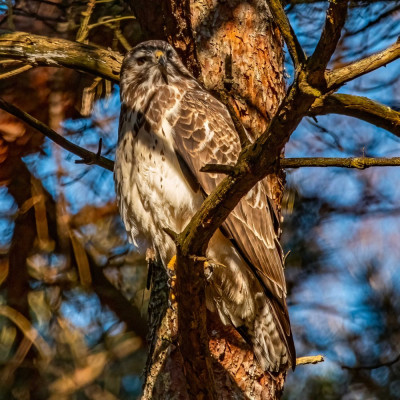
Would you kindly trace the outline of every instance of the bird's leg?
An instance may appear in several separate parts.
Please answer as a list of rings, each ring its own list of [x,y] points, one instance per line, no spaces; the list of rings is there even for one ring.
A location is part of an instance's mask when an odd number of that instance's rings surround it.
[[[168,263],[167,266],[168,281],[169,291],[169,305],[172,309],[176,309],[176,304],[177,304],[175,291],[176,283],[176,255],[174,255]]]

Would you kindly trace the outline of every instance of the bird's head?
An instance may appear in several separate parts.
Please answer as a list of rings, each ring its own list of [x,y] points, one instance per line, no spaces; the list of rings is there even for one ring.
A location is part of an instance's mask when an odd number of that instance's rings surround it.
[[[148,89],[163,85],[167,85],[176,83],[183,78],[194,79],[183,64],[174,48],[165,41],[155,40],[142,42],[127,53],[124,59],[121,70],[121,89],[128,88],[134,90],[141,88]]]

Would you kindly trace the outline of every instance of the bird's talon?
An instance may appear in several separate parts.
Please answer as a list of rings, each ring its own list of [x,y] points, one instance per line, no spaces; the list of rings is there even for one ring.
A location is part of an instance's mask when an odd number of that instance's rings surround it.
[[[213,266],[210,262],[206,261],[205,260],[203,264],[204,270],[204,275],[207,281],[211,278],[213,270]]]
[[[174,255],[168,263],[167,266],[168,282],[168,286],[170,290],[168,303],[169,307],[173,310],[176,310],[176,306],[177,302],[176,300],[176,296],[173,292],[176,285],[176,255]]]
[[[175,287],[176,283],[176,279],[169,279],[168,281],[168,285],[171,289]]]

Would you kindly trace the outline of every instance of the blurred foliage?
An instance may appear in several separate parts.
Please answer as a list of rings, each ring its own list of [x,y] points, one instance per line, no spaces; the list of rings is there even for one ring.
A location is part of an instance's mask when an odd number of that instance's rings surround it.
[[[7,114],[0,114],[0,233],[0,399],[134,399],[140,395],[145,358],[146,306],[148,300],[146,263],[127,242],[126,235],[115,206],[112,175],[98,167],[73,164],[75,158]],[[288,254],[286,271],[292,324],[299,356],[322,353],[326,356],[326,363],[301,367],[289,375],[285,390],[285,399],[400,399],[400,363],[394,362],[399,354],[400,281],[396,272],[400,258],[399,200],[400,172],[393,168],[377,168],[364,171],[309,169],[288,172],[284,204],[283,245]],[[96,151],[99,138],[103,138],[103,154],[112,157],[115,148],[119,102],[118,88],[106,81],[76,72],[51,68],[34,68],[0,82],[1,95],[87,149]],[[74,39],[124,52],[141,39],[139,25],[124,2],[116,0],[78,1],[74,0],[1,0],[0,5],[0,28],[22,30],[45,35]],[[400,154],[398,138],[363,122],[337,115],[304,120],[286,147],[286,156],[391,156]],[[384,48],[399,37],[400,1],[352,1],[348,21],[331,65],[337,66]],[[395,108],[399,106],[399,65],[397,61],[382,71],[377,71],[346,86],[344,92],[368,96]],[[314,49],[323,22],[327,1],[287,1],[289,16],[308,54]],[[20,66],[0,62],[0,75]],[[291,66],[286,63],[290,82]]]

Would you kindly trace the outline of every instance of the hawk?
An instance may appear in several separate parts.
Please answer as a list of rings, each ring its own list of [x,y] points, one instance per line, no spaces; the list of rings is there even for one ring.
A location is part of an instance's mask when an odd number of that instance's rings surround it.
[[[213,191],[222,179],[220,175],[200,172],[201,167],[208,163],[235,164],[241,149],[239,138],[226,107],[202,87],[184,66],[173,47],[166,42],[153,40],[141,43],[127,53],[122,64],[120,85],[121,111],[114,174],[119,210],[131,241],[143,253],[148,247],[153,249],[165,267],[176,252],[175,245],[164,229],[168,228],[176,232],[181,232],[201,205],[205,197]],[[252,348],[257,359],[264,371],[278,371],[295,366],[295,352],[286,303],[286,286],[283,268],[283,255],[277,236],[279,225],[269,200],[266,182],[261,181],[242,199],[210,241],[206,255],[212,266],[206,277],[206,302],[209,310],[218,314],[223,324],[232,324]]]

